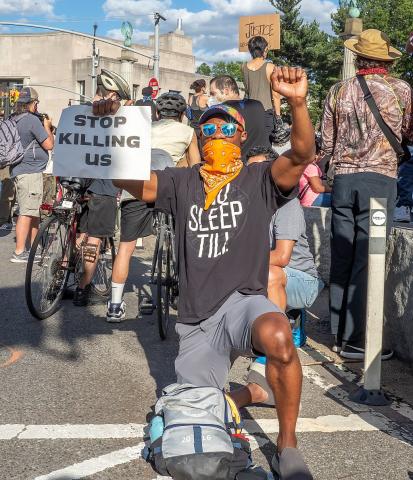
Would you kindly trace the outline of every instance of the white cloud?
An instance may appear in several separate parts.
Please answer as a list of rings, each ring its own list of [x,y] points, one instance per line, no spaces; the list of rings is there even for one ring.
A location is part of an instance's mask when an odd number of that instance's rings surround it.
[[[55,0],[41,0],[37,1],[29,0],[0,0],[0,14],[6,15],[10,14],[33,15],[44,15],[52,17],[54,16],[54,8]]]
[[[211,63],[221,60],[243,60],[247,57],[238,51],[237,47],[238,39],[238,28],[239,16],[272,13],[274,9],[268,0],[205,0],[206,9],[196,12],[191,11],[186,8],[179,9],[173,8],[173,0],[106,0],[102,7],[109,18],[121,17],[128,18],[135,24],[134,42],[144,42],[153,30],[153,12],[160,11],[168,20],[161,23],[161,32],[175,30],[177,19],[182,18],[185,33],[193,37],[196,59],[198,64],[204,62]],[[331,32],[330,15],[337,7],[333,0],[302,0],[301,13],[306,21],[317,20],[325,31]],[[118,29],[107,33],[121,39]]]

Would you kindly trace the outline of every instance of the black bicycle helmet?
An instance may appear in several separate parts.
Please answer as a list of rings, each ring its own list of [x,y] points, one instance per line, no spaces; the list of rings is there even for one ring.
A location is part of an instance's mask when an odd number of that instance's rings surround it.
[[[173,93],[163,93],[157,100],[156,103],[156,108],[159,113],[162,117],[167,117],[171,118],[178,117],[187,110],[187,104],[183,96],[179,94]]]
[[[104,69],[102,69],[100,74],[97,77],[97,85],[105,92],[115,92],[119,95],[122,100],[131,100],[130,88],[128,84],[124,78],[115,72]]]

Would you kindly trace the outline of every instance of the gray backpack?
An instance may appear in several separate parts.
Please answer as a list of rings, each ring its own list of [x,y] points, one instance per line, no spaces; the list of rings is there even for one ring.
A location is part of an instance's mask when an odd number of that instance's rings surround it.
[[[27,150],[32,146],[34,151],[36,140],[33,140],[24,150],[17,127],[17,123],[29,113],[23,113],[19,115],[12,116],[0,123],[0,169],[7,167],[12,167],[21,162]]]
[[[251,451],[248,440],[241,432],[241,422],[238,410],[233,402],[223,391],[213,387],[196,387],[190,384],[172,384],[165,388],[161,397],[155,405],[155,419],[163,418],[163,432],[157,434],[155,439],[153,434],[154,424],[153,419],[150,429],[150,436],[154,442],[150,441],[144,451],[144,457],[160,475],[170,476],[176,480],[234,480],[239,472],[244,471],[251,466]]]

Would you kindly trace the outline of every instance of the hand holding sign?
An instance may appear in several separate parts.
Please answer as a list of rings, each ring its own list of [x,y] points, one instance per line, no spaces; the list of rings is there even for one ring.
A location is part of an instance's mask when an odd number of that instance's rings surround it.
[[[272,89],[287,99],[290,104],[296,101],[305,101],[308,90],[308,82],[306,73],[301,67],[279,67],[275,66],[271,78]]]
[[[55,146],[54,175],[59,176],[75,176],[83,178],[116,179],[135,179],[144,180],[148,179],[150,174],[151,130],[151,109],[147,107],[123,107],[118,110],[119,104],[110,100],[95,102],[93,110],[88,106],[76,106],[65,109],[62,114],[57,130]],[[94,115],[95,111],[104,116]],[[106,115],[114,110],[115,114]]]

